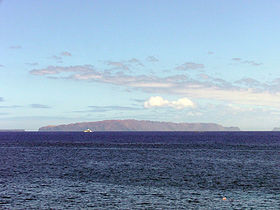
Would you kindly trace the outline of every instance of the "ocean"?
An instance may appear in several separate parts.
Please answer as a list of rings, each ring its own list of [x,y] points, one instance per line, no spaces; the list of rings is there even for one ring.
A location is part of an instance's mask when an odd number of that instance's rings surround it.
[[[75,132],[0,132],[0,209],[280,209],[280,132],[95,132],[91,133]]]

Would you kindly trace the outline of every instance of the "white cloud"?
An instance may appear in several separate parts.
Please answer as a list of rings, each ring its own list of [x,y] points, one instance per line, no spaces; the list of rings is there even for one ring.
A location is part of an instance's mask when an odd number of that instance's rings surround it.
[[[177,109],[181,109],[189,107],[194,108],[195,105],[194,104],[192,101],[185,97],[186,98],[181,98],[176,101],[169,101],[159,96],[151,96],[148,101],[144,102],[144,106],[145,108],[160,107],[171,107]]]
[[[158,96],[153,96],[155,97],[150,97],[148,101],[144,102],[144,107],[146,108],[157,107],[161,107],[166,106],[170,103],[169,102],[168,100],[164,100],[162,97]]]
[[[170,106],[175,108],[178,109],[182,109],[188,107],[192,107],[192,108],[194,107],[194,103],[192,101],[185,97],[186,98],[181,98],[176,101],[172,101],[170,102]]]

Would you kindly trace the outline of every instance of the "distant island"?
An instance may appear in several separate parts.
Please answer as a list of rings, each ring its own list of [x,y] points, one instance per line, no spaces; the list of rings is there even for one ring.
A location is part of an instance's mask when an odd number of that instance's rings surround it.
[[[272,132],[273,131],[280,131],[280,127],[277,127],[273,128]]]
[[[221,125],[214,123],[184,123],[162,122],[157,121],[135,120],[103,120],[105,121],[85,122],[68,124],[58,125],[51,125],[39,128],[39,131],[83,131],[89,129],[93,131],[240,131],[239,127],[224,127]]]

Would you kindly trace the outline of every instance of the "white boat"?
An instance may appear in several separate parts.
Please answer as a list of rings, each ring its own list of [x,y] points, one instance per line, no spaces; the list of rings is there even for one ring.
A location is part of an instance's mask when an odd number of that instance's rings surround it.
[[[86,129],[86,130],[83,131],[85,132],[94,132],[90,129]]]

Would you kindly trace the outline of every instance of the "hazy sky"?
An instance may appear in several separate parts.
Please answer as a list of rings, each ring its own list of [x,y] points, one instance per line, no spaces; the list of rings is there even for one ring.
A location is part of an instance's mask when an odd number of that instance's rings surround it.
[[[84,1],[72,0],[46,1],[30,0],[2,0],[0,4],[0,129],[22,128],[32,130],[50,124],[55,124],[112,119],[131,119],[182,122],[213,122],[228,126],[238,126],[243,130],[269,130],[280,125],[280,0],[274,0],[171,0],[99,0]]]

